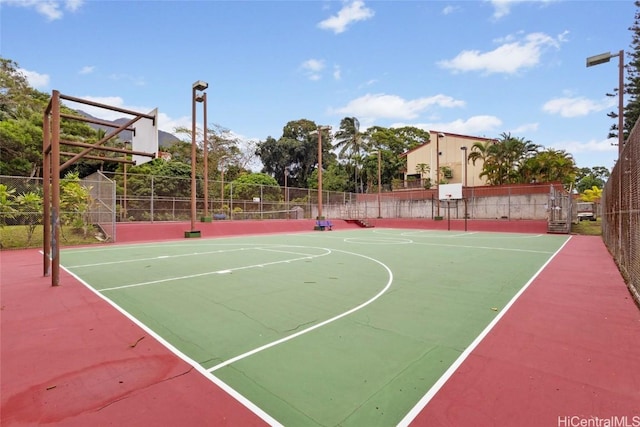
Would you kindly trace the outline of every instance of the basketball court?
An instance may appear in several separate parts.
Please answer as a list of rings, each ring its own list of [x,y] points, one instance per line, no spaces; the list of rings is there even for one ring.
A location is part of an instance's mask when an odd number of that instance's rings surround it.
[[[80,425],[88,420],[118,420],[119,425],[134,425],[142,419],[153,420],[173,405],[156,394],[166,386],[165,399],[174,394],[177,381],[189,382],[177,401],[188,400],[190,425],[528,425],[557,425],[558,416],[577,414],[597,416],[637,415],[639,343],[640,315],[599,238],[560,235],[382,228],[320,232],[301,232],[208,239],[152,242],[61,250],[64,286],[50,287],[36,274],[21,287],[3,270],[3,425],[23,425],[48,419],[67,425]],[[113,412],[135,401],[146,410],[127,421]],[[14,333],[5,334],[7,324],[29,332],[26,344]],[[49,304],[64,304],[54,314],[42,309]],[[75,305],[62,296],[71,291],[80,300]],[[35,351],[42,346],[51,350],[52,358]],[[32,313],[24,296],[37,299]],[[71,405],[63,395],[75,389]],[[35,409],[24,406],[39,395]],[[107,343],[118,342],[117,357]],[[37,365],[26,377],[18,373]],[[18,254],[2,252],[4,260]],[[78,321],[80,311],[90,320]]]

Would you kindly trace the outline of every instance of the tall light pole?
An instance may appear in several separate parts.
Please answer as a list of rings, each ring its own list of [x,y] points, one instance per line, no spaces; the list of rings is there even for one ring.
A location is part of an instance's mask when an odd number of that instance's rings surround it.
[[[196,104],[197,92],[206,90],[208,87],[208,83],[201,81],[195,81],[192,86],[192,135],[191,158],[191,232],[190,237],[196,237],[197,233],[196,228],[196,218],[197,214],[196,199],[196,193],[197,189],[196,182]]]
[[[624,107],[623,103],[624,89],[624,50],[620,50],[617,54],[612,54],[608,52],[590,57],[586,58],[586,66],[588,67],[604,63],[609,62],[612,57],[619,56],[618,108],[618,158],[617,162],[618,176],[618,209],[622,210],[622,199],[623,201],[622,191],[623,167],[621,154],[624,146],[624,133],[623,129],[624,123]],[[618,214],[618,234],[622,235],[622,215]],[[618,250],[620,250],[622,244],[622,240],[618,238]]]
[[[464,215],[465,225],[465,231],[467,231],[467,218],[468,214],[467,209],[467,200],[468,196],[467,183],[467,147],[463,146],[459,148],[463,151],[464,173],[464,181],[463,186],[464,188],[463,195],[465,207]]]
[[[227,159],[227,156],[222,156],[218,161],[220,166],[221,178],[221,188],[220,205],[220,209],[221,213],[224,213],[224,179],[225,167],[226,165],[224,161]]]
[[[439,160],[440,154],[440,139],[445,137],[445,133],[439,132],[436,139],[436,188],[439,193],[440,177],[440,164]],[[437,216],[440,216],[440,205],[439,194],[437,194]]]
[[[623,104],[624,94],[624,50],[620,50],[617,54],[612,54],[608,52],[586,58],[586,66],[588,67],[597,65],[608,62],[614,57],[619,57],[619,71],[618,94],[618,156],[619,160],[624,144],[624,133],[623,129],[624,123],[624,108]]]
[[[318,126],[316,130],[311,133],[317,132],[318,136],[318,190],[318,214],[317,219],[322,219],[322,130],[330,130],[332,126]]]
[[[288,193],[288,177],[290,172],[288,167],[285,167],[284,172],[284,190],[285,205],[285,209],[287,212],[287,219],[289,219],[290,218],[288,210],[288,198],[289,200]]]
[[[378,188],[377,200],[378,204],[378,218],[382,218],[381,215],[381,152],[380,147],[377,151],[377,163],[378,168],[377,172]]]
[[[204,197],[204,206],[203,221],[207,221],[209,217],[208,212],[208,175],[208,153],[207,116],[207,93],[203,92],[202,94],[196,97],[196,102],[203,102],[203,157],[204,179],[203,185]]]

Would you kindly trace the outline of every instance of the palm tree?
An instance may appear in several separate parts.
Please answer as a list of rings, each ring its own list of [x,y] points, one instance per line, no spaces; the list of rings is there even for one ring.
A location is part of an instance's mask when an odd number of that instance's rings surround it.
[[[335,133],[334,138],[336,142],[334,147],[339,149],[338,154],[340,158],[348,159],[353,167],[354,171],[354,186],[358,193],[358,171],[360,166],[362,166],[363,153],[366,147],[362,137],[359,131],[359,122],[357,118],[353,117],[344,117],[341,121],[339,130]]]
[[[430,171],[430,165],[429,165],[425,163],[418,163],[416,166],[416,172],[420,174],[420,179],[422,184],[424,175],[429,173]],[[430,189],[431,185],[430,180],[426,180],[428,181],[424,183],[424,187],[428,189],[429,187]],[[428,183],[428,188],[427,186]]]
[[[483,169],[480,176],[485,176],[490,185],[498,185],[522,182],[521,169],[528,159],[534,156],[538,153],[540,146],[522,138],[513,137],[510,133],[502,133],[499,139],[493,140],[489,140],[483,143],[479,142],[473,144],[468,158],[475,164],[477,160],[483,160]]]
[[[496,163],[496,158],[495,154],[496,150],[496,140],[488,140],[484,142],[477,142],[472,145],[468,158],[475,165],[478,160],[483,161],[483,168],[480,177],[485,176],[489,185],[496,185],[498,178]]]

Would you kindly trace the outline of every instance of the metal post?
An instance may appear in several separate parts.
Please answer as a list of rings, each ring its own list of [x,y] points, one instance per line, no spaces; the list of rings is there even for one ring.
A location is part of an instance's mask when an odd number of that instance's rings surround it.
[[[465,208],[464,212],[465,222],[465,231],[467,231],[467,219],[468,215],[467,206],[467,199],[468,195],[466,194],[468,185],[467,182],[467,166],[468,162],[467,155],[467,149],[468,148],[464,147],[464,195],[463,193],[464,198]]]
[[[204,211],[203,216],[208,219],[208,150],[207,127],[207,94],[205,91],[202,95],[203,105],[203,156],[204,178],[203,186],[204,194]]]
[[[288,168],[285,168],[284,173],[284,179],[285,195],[284,193],[285,201],[285,209],[287,212],[287,219],[290,219],[290,215],[288,211],[289,211],[288,204],[289,197],[288,196],[288,185],[287,187],[288,182],[289,170]]]
[[[379,147],[378,152],[378,203],[378,218],[381,218],[381,151]]]
[[[52,234],[51,243],[51,259],[52,263],[51,268],[52,286],[59,286],[59,269],[60,222],[60,93],[54,90],[52,100],[52,130],[51,153],[51,193],[52,198],[51,219]],[[49,217],[44,220],[49,220]]]
[[[196,228],[196,217],[197,213],[196,204],[196,137],[196,88],[194,84],[192,91],[192,129],[191,162],[191,226],[190,230],[194,232]]]
[[[224,213],[224,164],[221,163],[221,167],[220,165],[221,171],[221,202],[220,207],[221,213]]]
[[[50,218],[51,199],[50,196],[50,183],[51,173],[50,169],[51,157],[51,136],[50,121],[52,100],[51,100],[43,116],[43,275],[48,276],[50,272],[51,231],[49,218]]]
[[[319,126],[317,130],[318,132],[318,181],[318,215],[317,219],[322,219],[322,138],[321,133],[323,128]]]

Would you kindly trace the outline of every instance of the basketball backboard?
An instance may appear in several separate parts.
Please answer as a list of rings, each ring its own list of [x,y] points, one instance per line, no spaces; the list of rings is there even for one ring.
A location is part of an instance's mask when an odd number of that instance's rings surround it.
[[[135,125],[135,131],[132,138],[132,150],[134,151],[145,152],[154,155],[150,157],[138,155],[133,155],[132,158],[136,165],[141,165],[154,159],[158,152],[158,110],[157,108],[148,113],[148,114],[154,117],[154,120],[143,118],[137,121]]]
[[[453,184],[440,184],[438,187],[438,196],[439,200],[458,200],[462,199],[462,187],[463,187],[461,183],[457,183]]]

